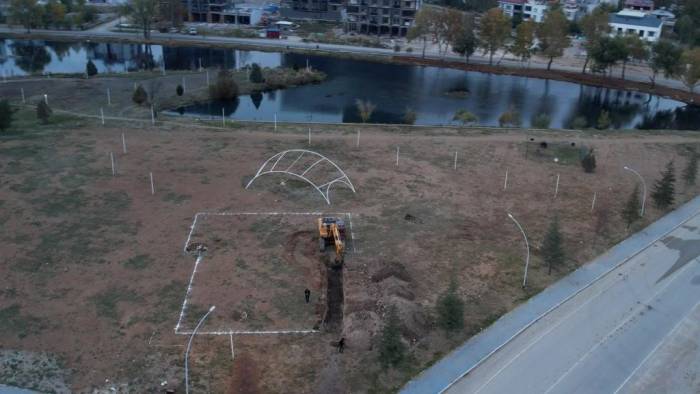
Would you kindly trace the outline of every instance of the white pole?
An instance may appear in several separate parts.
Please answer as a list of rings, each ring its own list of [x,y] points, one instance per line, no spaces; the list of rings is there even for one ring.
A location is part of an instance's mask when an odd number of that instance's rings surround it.
[[[49,95],[45,94],[44,95],[45,104],[49,105],[48,104],[48,96]]]
[[[111,105],[111,93],[110,88],[107,88],[107,99],[108,105]]]
[[[230,345],[232,361],[233,361],[235,357],[234,353],[233,340],[233,334],[231,333],[229,334],[230,338]]]
[[[360,130],[357,130],[357,136],[356,143],[356,147],[359,148],[360,142]]]
[[[274,131],[277,131],[277,113],[274,113]]]
[[[116,175],[115,164],[114,156],[112,152],[110,152],[111,165],[112,169],[112,175],[114,176]]]
[[[209,76],[209,72],[207,68],[206,73],[206,84],[208,87],[210,83]]]
[[[126,134],[122,133],[122,139],[123,149],[123,153],[125,154],[127,153],[127,149],[125,139],[125,135]]]
[[[201,72],[202,68],[202,61],[200,56],[199,61],[199,69]]]
[[[457,157],[458,153],[459,152],[455,151],[454,156],[454,164],[453,166],[455,171],[457,168]]]
[[[225,110],[222,106],[222,127],[225,127]]]
[[[505,174],[504,185],[503,190],[505,191],[507,190],[508,180],[508,170],[507,168]]]
[[[155,117],[154,108],[152,104],[151,107],[151,113],[152,125],[155,125]]]
[[[185,358],[185,364],[186,394],[189,394],[189,381],[188,358],[192,343],[194,337],[197,331],[207,317],[215,308],[215,306],[211,306],[205,315],[202,317],[193,331],[190,337],[186,351]]]
[[[26,103],[25,97],[25,93],[23,88],[21,88],[21,93],[22,103]]]
[[[153,196],[155,193],[154,183],[153,176],[152,172],[149,173],[150,178],[151,190]]]
[[[187,92],[186,91],[186,81],[184,76],[182,77],[182,81],[183,93]]]
[[[556,182],[555,186],[554,197],[555,198],[557,197],[559,184],[560,176],[561,175],[557,174]]]
[[[513,221],[519,229],[523,235],[526,246],[526,258],[524,274],[523,283],[522,285],[523,289],[526,287],[527,276],[527,272],[528,270],[530,253],[529,248],[529,243],[523,228],[522,227],[518,221],[514,218],[512,214],[508,213],[508,217],[513,220]]]
[[[593,212],[595,206],[597,193],[598,192],[594,192],[594,193],[591,206],[591,212]]]
[[[396,166],[400,165],[399,164],[399,153],[400,151],[399,146],[397,146],[396,151]]]
[[[308,144],[310,147],[311,143],[311,129],[309,126],[308,131]]]

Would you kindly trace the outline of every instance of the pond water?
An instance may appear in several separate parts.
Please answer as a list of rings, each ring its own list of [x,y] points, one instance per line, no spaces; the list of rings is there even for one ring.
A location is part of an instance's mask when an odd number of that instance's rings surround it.
[[[360,121],[356,105],[357,99],[370,101],[377,107],[369,121],[376,123],[403,123],[407,112],[415,112],[415,123],[425,125],[457,124],[452,118],[457,110],[465,109],[477,116],[479,125],[497,126],[499,117],[506,111],[513,110],[518,113],[523,126],[530,126],[534,117],[545,113],[551,120],[550,127],[567,127],[583,122],[589,126],[595,125],[602,111],[608,111],[613,128],[659,128],[700,129],[700,109],[677,101],[649,94],[602,88],[550,80],[491,74],[433,67],[387,64],[322,56],[212,48],[186,47],[169,47],[157,45],[3,40],[0,44],[0,68],[4,75],[84,72],[87,60],[92,59],[100,72],[124,72],[146,67],[164,67],[168,70],[196,69],[200,66],[211,67],[240,68],[255,63],[268,67],[304,67],[308,65],[329,75],[324,83],[243,96],[233,103],[212,102],[180,108],[178,112],[186,116],[220,117],[223,109],[227,117],[234,119],[272,121],[276,115],[278,121],[336,123]]]

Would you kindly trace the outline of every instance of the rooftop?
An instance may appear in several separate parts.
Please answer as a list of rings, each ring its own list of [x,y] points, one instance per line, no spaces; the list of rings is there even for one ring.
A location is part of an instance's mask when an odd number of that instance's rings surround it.
[[[625,0],[625,5],[627,6],[634,7],[638,7],[653,8],[654,4],[653,0]]]
[[[615,14],[611,14],[609,18],[609,23],[632,25],[632,26],[653,27],[657,28],[661,26],[663,22],[658,18],[654,16],[646,14],[642,12],[625,10]]]

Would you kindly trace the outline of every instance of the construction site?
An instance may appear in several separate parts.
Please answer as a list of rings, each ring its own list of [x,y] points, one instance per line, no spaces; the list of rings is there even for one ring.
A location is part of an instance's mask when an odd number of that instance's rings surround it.
[[[653,134],[562,132],[357,125],[310,125],[197,122],[99,120],[56,111],[48,124],[38,124],[31,107],[19,107],[16,124],[0,138],[0,167],[3,173],[0,194],[3,251],[0,272],[5,279],[0,290],[0,376],[3,382],[40,391],[195,392],[267,393],[272,392],[396,392],[411,378],[508,311],[662,214],[650,205],[643,219],[628,229],[619,213],[637,181],[622,168],[630,164],[648,179],[655,179],[670,158],[682,167],[697,139],[690,133]],[[388,369],[378,361],[379,337],[389,308],[397,308],[401,324],[401,340],[408,348],[408,361]],[[435,305],[453,279],[465,304],[464,329],[447,334],[436,325]],[[561,224],[567,259],[550,274],[538,251],[548,224],[556,214]],[[508,217],[509,212],[521,222],[533,247],[526,288],[522,286],[525,251],[521,234]],[[581,170],[580,153],[595,148],[598,166],[593,174]],[[697,193],[694,186],[678,187],[678,203]]]

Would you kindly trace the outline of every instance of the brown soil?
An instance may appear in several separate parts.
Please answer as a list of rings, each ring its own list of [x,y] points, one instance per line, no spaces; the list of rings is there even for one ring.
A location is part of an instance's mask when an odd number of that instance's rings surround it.
[[[456,129],[363,127],[361,148],[355,148],[354,126],[324,126],[324,133],[315,132],[311,148],[333,159],[346,171],[358,190],[356,194],[340,187],[332,189],[330,208],[313,188],[275,174],[262,177],[247,191],[244,186],[265,159],[282,150],[306,147],[307,126],[282,125],[272,134],[271,127],[239,125],[235,131],[219,132],[170,125],[155,129],[135,123],[72,121],[43,127],[27,123],[38,131],[5,135],[0,140],[0,242],[3,246],[0,256],[0,348],[47,353],[61,362],[67,383],[75,392],[126,384],[131,392],[147,392],[173,388],[184,391],[183,360],[187,337],[173,334],[192,269],[193,256],[182,251],[195,212],[352,212],[354,238],[343,269],[343,320],[338,332],[277,336],[233,336],[236,359],[231,361],[229,336],[196,336],[190,357],[191,379],[197,391],[288,393],[390,391],[504,313],[626,236],[619,213],[636,180],[621,168],[631,164],[652,184],[667,161],[674,159],[679,173],[687,161],[687,146],[700,143],[696,135],[600,135],[471,131]],[[304,308],[303,289],[311,282],[313,295],[318,295],[323,283],[318,266],[315,222],[288,218],[282,232],[265,231],[271,227],[219,219],[203,221],[212,231],[195,230],[194,240],[209,246],[192,294],[193,304],[218,305],[202,331],[233,323],[234,304],[250,295],[257,300],[251,309],[266,312],[271,326],[289,323],[294,308]],[[403,336],[412,356],[410,365],[383,371],[377,361],[377,344],[386,308],[394,304],[400,312]],[[464,331],[447,336],[435,326],[434,306],[453,278],[466,302]],[[550,276],[537,250],[550,219],[558,213],[564,236],[567,261]],[[524,226],[534,247],[527,292],[520,289],[524,252],[521,235],[505,215],[511,211]],[[584,174],[577,161],[580,146],[595,147],[598,166],[595,174]],[[263,309],[267,297],[290,290],[290,310]],[[281,266],[256,269],[258,257],[286,261],[288,271]],[[678,184],[679,202],[687,199],[699,189]],[[640,227],[663,214],[651,206]],[[117,177],[111,175],[109,152],[116,153]],[[347,340],[342,356],[332,344],[342,336]],[[121,154],[121,134],[126,131],[128,154]],[[154,172],[156,194],[151,196],[148,172]],[[557,173],[561,180],[557,198],[552,195]],[[592,193],[597,192],[597,209],[590,213]],[[458,169],[451,168],[454,151],[459,151]],[[401,146],[400,164],[395,166],[395,146]],[[509,170],[508,190],[503,191],[503,176]],[[242,257],[248,268],[236,267],[236,257]],[[0,376],[7,376],[11,367],[2,364]],[[317,308],[304,318],[318,319]],[[549,142],[547,150],[538,147],[542,140]],[[31,378],[16,384],[31,387]],[[302,276],[305,284],[291,290]],[[199,286],[207,277],[211,287]]]

